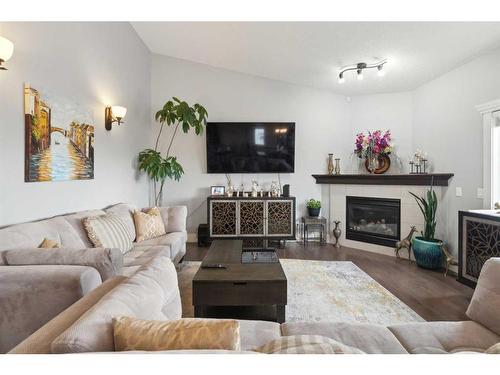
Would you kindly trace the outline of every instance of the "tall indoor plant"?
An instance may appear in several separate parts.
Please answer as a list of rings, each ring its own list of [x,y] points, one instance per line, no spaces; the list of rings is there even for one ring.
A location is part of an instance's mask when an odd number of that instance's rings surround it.
[[[411,192],[410,193],[415,199],[423,215],[425,223],[424,231],[420,233],[423,235],[415,238],[413,238],[412,247],[417,264],[423,268],[434,269],[440,268],[442,263],[442,256],[441,245],[442,241],[435,239],[436,217],[437,207],[438,205],[436,193],[431,187],[422,198]]]
[[[176,156],[171,155],[171,148],[179,127],[181,127],[184,133],[188,133],[192,127],[197,135],[201,135],[207,119],[208,113],[204,107],[197,103],[191,106],[186,102],[174,97],[169,101],[155,114],[155,120],[160,123],[160,128],[158,132],[154,149],[145,149],[139,153],[138,162],[139,170],[146,172],[153,181],[154,185],[155,206],[161,205],[162,195],[165,182],[167,178],[179,181],[184,171]],[[169,142],[165,156],[158,150],[161,134],[166,123],[167,126],[176,125]],[[156,188],[159,183],[159,189]]]

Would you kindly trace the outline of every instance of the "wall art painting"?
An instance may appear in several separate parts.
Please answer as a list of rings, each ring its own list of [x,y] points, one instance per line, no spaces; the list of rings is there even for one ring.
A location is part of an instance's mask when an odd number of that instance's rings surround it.
[[[79,180],[94,179],[94,123],[92,110],[82,107],[71,100],[55,96],[47,91],[24,84],[25,150],[25,182]]]

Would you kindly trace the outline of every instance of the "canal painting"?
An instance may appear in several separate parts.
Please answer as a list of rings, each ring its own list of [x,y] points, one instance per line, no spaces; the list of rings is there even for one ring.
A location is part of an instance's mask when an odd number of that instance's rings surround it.
[[[93,115],[91,110],[85,109],[68,99],[55,97],[49,93],[35,88],[25,83],[24,90],[25,136],[25,182],[79,180],[94,179],[94,136]]]

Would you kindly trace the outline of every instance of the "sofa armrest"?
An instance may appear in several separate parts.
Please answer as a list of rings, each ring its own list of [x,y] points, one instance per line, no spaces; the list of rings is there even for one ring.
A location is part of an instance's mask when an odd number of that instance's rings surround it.
[[[32,265],[63,265],[86,266],[95,268],[99,273],[102,280],[103,281],[120,274],[123,266],[123,255],[119,249],[101,248],[77,249],[67,249],[63,248],[53,249],[48,249],[32,248],[30,249],[23,249],[7,250],[0,253],[3,264],[9,266]]]
[[[54,317],[92,290],[101,285],[101,277],[95,268],[83,266],[37,265],[35,266],[0,266],[0,353],[5,353],[30,335]]]
[[[165,227],[167,233],[176,232],[186,232],[187,208],[186,206],[172,206],[168,207],[159,207]]]

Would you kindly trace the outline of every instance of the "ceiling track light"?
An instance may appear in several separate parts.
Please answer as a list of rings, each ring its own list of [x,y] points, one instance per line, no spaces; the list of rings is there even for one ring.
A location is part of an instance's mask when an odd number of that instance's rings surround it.
[[[384,66],[387,62],[387,58],[382,60],[375,63],[369,64],[363,62],[348,66],[345,67],[340,70],[338,76],[338,80],[339,84],[345,83],[344,73],[350,71],[356,71],[358,80],[363,80],[364,76],[363,75],[363,71],[367,69],[377,69],[377,74],[381,77],[385,75],[385,71]]]

